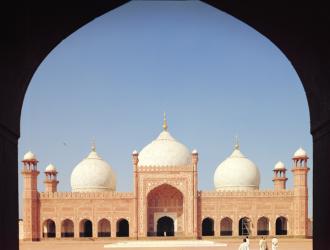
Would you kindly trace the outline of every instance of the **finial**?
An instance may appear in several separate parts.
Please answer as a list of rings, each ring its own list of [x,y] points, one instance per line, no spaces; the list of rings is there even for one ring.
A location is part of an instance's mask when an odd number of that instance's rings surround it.
[[[93,137],[92,144],[92,151],[95,152],[96,152],[96,148],[95,137]]]
[[[237,150],[240,148],[238,136],[236,134],[235,139],[235,144],[234,148]]]
[[[166,117],[166,113],[164,112],[163,126],[163,130],[166,131],[167,131],[168,127]]]

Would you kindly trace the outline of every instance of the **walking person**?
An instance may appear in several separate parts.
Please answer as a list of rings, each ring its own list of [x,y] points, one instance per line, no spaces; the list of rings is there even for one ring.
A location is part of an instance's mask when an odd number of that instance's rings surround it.
[[[262,237],[259,242],[259,250],[267,250],[267,243],[264,237]]]
[[[243,241],[243,243],[241,243],[238,250],[249,250],[249,248],[246,241],[246,238],[244,238]]]
[[[275,236],[272,240],[272,250],[277,250],[278,246],[278,240]]]
[[[250,244],[250,240],[249,240],[248,236],[246,236],[246,240],[247,250],[251,249],[249,248]]]

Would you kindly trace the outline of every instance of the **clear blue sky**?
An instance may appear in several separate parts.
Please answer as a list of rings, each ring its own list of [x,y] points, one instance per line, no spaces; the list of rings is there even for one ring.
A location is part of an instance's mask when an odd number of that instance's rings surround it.
[[[242,152],[258,165],[261,173],[261,189],[273,189],[272,170],[276,162],[281,159],[290,170],[292,153],[301,145],[310,155],[309,167],[312,167],[312,139],[310,133],[309,113],[305,93],[297,74],[288,60],[274,44],[250,27],[236,19],[203,3],[195,1],[137,1],[131,2],[96,19],[73,34],[56,47],[43,62],[33,77],[25,98],[21,122],[21,138],[19,142],[19,159],[30,149],[38,156],[41,172],[51,162],[59,169],[59,191],[70,191],[70,176],[73,169],[90,151],[92,139],[96,139],[97,151],[112,167],[117,175],[117,191],[132,191],[133,178],[131,153],[135,148],[139,151],[156,137],[161,130],[163,112],[166,111],[171,134],[191,149],[199,150],[199,190],[213,190],[213,175],[216,167],[232,152],[235,134],[239,135]],[[308,178],[310,190],[309,210],[312,215],[312,172]],[[44,191],[43,172],[39,176],[39,190]],[[292,172],[288,171],[288,188],[292,188]],[[20,175],[20,201],[22,190],[22,179]]]

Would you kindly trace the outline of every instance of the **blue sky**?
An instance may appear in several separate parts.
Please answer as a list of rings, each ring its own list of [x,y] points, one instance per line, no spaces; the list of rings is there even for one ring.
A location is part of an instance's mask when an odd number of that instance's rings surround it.
[[[59,44],[42,63],[33,77],[25,98],[21,121],[21,137],[19,143],[19,159],[30,149],[38,156],[41,171],[51,162],[59,169],[59,191],[70,191],[70,175],[73,168],[89,153],[94,136],[99,154],[112,166],[117,176],[117,191],[132,191],[133,178],[131,153],[135,148],[139,151],[161,132],[163,112],[167,113],[169,129],[172,135],[191,149],[199,150],[199,190],[213,190],[213,176],[215,168],[232,152],[235,134],[239,136],[241,151],[259,166],[261,174],[261,189],[273,189],[272,170],[276,162],[281,159],[290,170],[292,165],[291,156],[301,145],[310,155],[309,165],[312,169],[312,142],[307,101],[301,82],[291,64],[276,46],[252,28],[225,13],[198,1],[135,1],[118,8],[100,17],[83,27]],[[312,171],[308,178],[310,190],[309,213],[312,214]],[[39,190],[44,190],[43,180],[44,175],[42,171],[39,176]],[[288,188],[292,188],[292,172],[288,171]],[[20,201],[22,190],[22,179],[20,175]]]

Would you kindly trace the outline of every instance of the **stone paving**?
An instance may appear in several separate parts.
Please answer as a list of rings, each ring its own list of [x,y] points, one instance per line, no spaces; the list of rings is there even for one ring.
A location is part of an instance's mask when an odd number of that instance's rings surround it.
[[[90,250],[113,249],[127,250],[131,249],[146,250],[154,249],[167,250],[173,250],[196,249],[205,250],[212,249],[237,250],[242,240],[240,239],[207,240],[193,240],[184,242],[179,240],[177,241],[160,240],[154,241],[149,241],[145,243],[142,241],[129,241],[128,247],[124,247],[125,241],[119,242],[120,241],[97,240],[90,239],[78,240],[45,240],[38,242],[28,242],[20,241],[20,250]],[[312,239],[279,239],[279,246],[278,250],[312,250]],[[258,243],[259,239],[250,239],[250,250],[258,250]],[[108,245],[116,246],[116,244],[121,247],[104,248]],[[271,249],[269,244],[271,239],[267,239],[269,249]],[[176,241],[178,245],[174,245]]]

